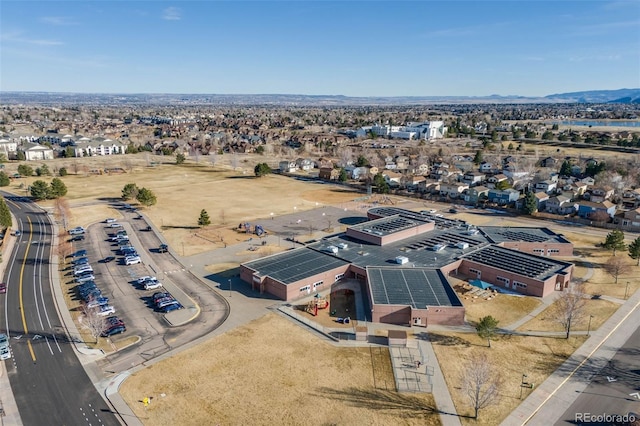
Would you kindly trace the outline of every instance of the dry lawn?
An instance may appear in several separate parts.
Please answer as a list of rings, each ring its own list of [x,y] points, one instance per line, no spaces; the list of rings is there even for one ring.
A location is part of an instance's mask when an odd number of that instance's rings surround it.
[[[498,294],[490,300],[482,299],[474,299],[462,300],[466,310],[466,320],[470,322],[477,322],[481,318],[490,315],[499,321],[499,326],[503,327],[513,323],[528,314],[542,303],[533,297],[515,297],[502,294]]]
[[[401,394],[383,389],[382,382],[394,383],[387,348],[339,348],[319,340],[299,327],[275,314],[268,314],[259,319],[134,374],[120,386],[120,393],[145,425],[199,425],[210,424],[233,425],[319,425],[324,424],[439,425],[438,415],[432,412],[434,403],[430,394]],[[146,410],[140,400],[147,395],[154,398]]]
[[[587,299],[581,318],[573,323],[571,327],[572,331],[587,331],[589,326],[589,319],[591,315],[591,330],[597,329],[619,308],[618,304],[602,299]],[[554,311],[555,303],[549,306],[536,317],[527,322],[517,329],[519,331],[554,331],[561,332],[565,329],[555,320]]]
[[[503,336],[492,342],[492,347],[488,348],[485,340],[474,334],[451,333],[445,334],[431,333],[434,350],[438,359],[457,411],[460,416],[473,416],[473,410],[460,388],[460,375],[467,366],[465,362],[473,352],[485,352],[503,380],[500,390],[500,396],[496,404],[481,411],[477,421],[470,418],[461,417],[462,423],[468,425],[497,425],[522,402],[519,398],[522,375],[527,374],[529,383],[540,384],[567,358],[585,341],[584,337],[573,337],[569,339],[516,336]],[[529,390],[524,389],[523,398],[528,395]]]

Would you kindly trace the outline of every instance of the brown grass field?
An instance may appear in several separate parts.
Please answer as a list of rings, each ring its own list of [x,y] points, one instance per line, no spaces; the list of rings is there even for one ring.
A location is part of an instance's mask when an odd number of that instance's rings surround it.
[[[394,424],[439,424],[431,395],[398,394],[388,388],[393,382],[388,351],[333,347],[276,315],[269,315],[136,373],[121,386],[122,394],[145,424]],[[121,214],[105,204],[94,204],[97,198],[108,200],[119,199],[124,184],[131,183],[151,189],[157,195],[158,204],[140,210],[159,229],[172,248],[185,246],[187,256],[243,241],[247,236],[232,230],[238,223],[268,218],[272,212],[277,216],[315,208],[317,204],[342,204],[361,197],[361,193],[322,187],[275,175],[258,179],[252,176],[252,166],[245,164],[236,169],[200,164],[177,165],[166,163],[149,168],[147,155],[142,154],[119,159],[58,160],[51,169],[65,165],[73,173],[72,162],[80,162],[79,172],[62,178],[69,189],[68,197],[72,210],[69,226],[88,225]],[[499,405],[481,413],[480,424],[493,424],[518,405],[520,375],[526,372],[534,383],[541,383],[583,340],[583,336],[566,339],[522,337],[500,338],[490,350],[475,334],[435,334],[437,342],[434,346],[460,415],[470,414],[457,389],[456,375],[469,351],[487,350],[505,375],[504,395]],[[627,276],[616,287],[600,266],[611,255],[594,246],[600,242],[576,232],[564,234],[575,243],[577,254],[583,255],[575,274],[579,279],[587,274],[589,262],[595,266],[593,277],[584,285],[590,293],[622,297]],[[535,299],[498,295],[490,300],[476,299],[463,300],[469,322],[491,314],[504,326],[524,316],[541,303]],[[594,315],[591,326],[595,330],[618,306],[604,300],[589,300],[588,315]],[[460,213],[456,217],[477,224],[523,225],[497,217]],[[559,330],[544,313],[521,328],[534,330]],[[206,266],[210,272],[234,275],[237,270],[237,262]],[[89,169],[119,166],[127,170],[126,174],[98,175],[87,173]],[[196,227],[200,209],[207,209],[213,224],[203,230]],[[36,178],[16,180],[10,188],[20,194]],[[325,326],[336,326],[325,309],[317,320]],[[278,247],[259,247],[254,255],[274,254]],[[153,402],[145,411],[140,401],[145,396],[154,396]],[[630,293],[640,285],[631,279]],[[574,329],[586,329],[586,324],[578,323]],[[159,157],[151,160],[160,163],[167,158]]]
[[[492,343],[491,348],[487,348],[487,341],[474,334],[446,333],[431,333],[434,349],[458,413],[461,417],[462,423],[466,425],[497,425],[522,402],[519,398],[522,375],[526,373],[528,382],[538,385],[584,342],[585,336],[573,337],[569,339],[544,337],[502,336]],[[473,352],[485,352],[496,367],[503,382],[500,388],[497,404],[480,411],[478,421],[471,419],[474,411],[460,389],[460,375],[466,367],[465,361]],[[522,397],[527,397],[529,391],[525,389]]]
[[[268,314],[261,318],[134,374],[121,386],[120,392],[139,418],[147,425],[274,425],[329,425],[333,424],[418,425],[439,425],[439,417],[432,412],[434,405],[431,395],[421,394],[399,394],[384,387],[393,387],[394,382],[387,348],[337,348],[323,341],[276,314]],[[153,397],[151,404],[145,409],[140,401],[147,396]]]

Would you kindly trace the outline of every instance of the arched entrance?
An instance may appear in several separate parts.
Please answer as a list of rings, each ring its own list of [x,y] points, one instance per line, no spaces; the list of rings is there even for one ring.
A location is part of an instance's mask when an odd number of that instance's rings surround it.
[[[330,299],[330,316],[338,318],[351,317],[349,318],[362,321],[366,320],[362,300],[361,284],[358,280],[352,279],[342,279],[331,286]]]

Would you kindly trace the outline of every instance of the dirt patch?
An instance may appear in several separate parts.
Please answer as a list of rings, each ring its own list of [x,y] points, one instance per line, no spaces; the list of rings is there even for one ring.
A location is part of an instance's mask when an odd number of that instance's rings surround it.
[[[387,348],[338,348],[319,340],[290,322],[274,314],[268,314],[250,323],[134,374],[121,385],[120,393],[144,424],[155,425],[249,424],[262,425],[280,424],[285,425],[316,424],[439,425],[438,415],[433,412],[434,404],[430,394],[400,394],[384,388],[384,383],[393,383]],[[152,402],[145,410],[141,401],[144,396],[153,396]]]
[[[491,348],[487,347],[486,341],[473,334],[450,333],[446,334],[431,333],[435,352],[458,413],[462,416],[473,416],[473,411],[461,389],[460,376],[466,366],[466,360],[475,352],[483,352],[487,354],[492,363],[498,370],[503,380],[499,393],[500,397],[496,405],[481,410],[477,421],[470,418],[461,417],[462,423],[468,425],[494,425],[499,423],[523,401],[519,399],[522,375],[526,373],[528,382],[539,385],[567,358],[585,341],[584,336],[567,339],[517,336],[508,336],[500,337],[493,342]],[[527,397],[529,391],[525,389],[522,397]]]

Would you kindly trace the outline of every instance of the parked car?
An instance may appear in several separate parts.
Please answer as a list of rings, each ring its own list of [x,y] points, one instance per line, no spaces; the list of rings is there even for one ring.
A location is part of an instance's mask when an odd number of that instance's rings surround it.
[[[87,255],[87,250],[81,249],[83,250],[79,250],[72,254],[72,257],[75,258],[79,257],[83,257]]]
[[[14,233],[15,236],[21,236],[21,234],[22,234],[20,230],[16,230]]]
[[[127,266],[141,263],[141,258],[138,256],[129,256],[125,257],[125,265],[127,265]]]
[[[176,310],[181,309],[184,307],[178,302],[176,301],[172,303],[165,306],[161,308],[161,312],[166,313]]]
[[[82,300],[86,302],[96,298],[102,297],[102,294],[100,290],[98,289],[94,289],[94,290],[87,294],[83,296],[82,295]]]
[[[105,222],[108,223],[115,223],[116,221],[116,219],[114,218],[109,218],[105,219]]]
[[[83,227],[75,227],[77,228],[73,228],[68,231],[69,233],[69,234],[73,235],[84,234],[85,230]]]
[[[151,280],[157,280],[157,278],[155,277],[150,276],[146,275],[148,276],[143,276],[138,278],[137,281],[138,284],[144,284],[146,281]]]
[[[123,226],[122,224],[118,223],[112,223],[108,226],[111,228],[122,228]]]
[[[7,287],[6,283],[0,283],[0,294],[2,294],[6,293],[7,289]]]
[[[122,333],[126,331],[126,327],[123,325],[113,325],[106,329],[101,335],[103,337],[107,337]]]
[[[162,286],[161,282],[156,279],[154,280],[149,280],[145,282],[144,283],[144,289],[147,290],[153,290],[157,289],[162,288]]]
[[[76,266],[89,264],[89,259],[86,257],[82,257],[80,258],[74,259],[72,263]]]
[[[117,258],[114,256],[108,256],[101,261],[104,263],[109,263],[115,260]]]
[[[87,303],[87,308],[92,308],[99,307],[104,305],[108,305],[109,299],[110,298],[102,296],[92,300]]]
[[[158,300],[168,297],[172,297],[170,293],[166,292],[157,292],[152,295],[152,299],[155,304]]]
[[[104,305],[100,307],[98,314],[98,315],[103,316],[107,316],[115,313],[115,309],[113,306],[109,305]]]
[[[88,264],[86,265],[81,265],[73,270],[74,277],[75,276],[82,275],[83,273],[88,272],[93,272],[93,268],[89,265]]]
[[[95,280],[95,276],[91,273],[84,275],[77,277],[76,277],[75,281],[79,284],[85,283],[86,282]]]
[[[135,248],[131,246],[124,246],[119,248],[120,253],[126,257],[137,256],[138,256],[138,254]]]
[[[112,325],[125,325],[124,321],[119,318],[120,317],[114,316],[110,316],[105,319],[105,320],[107,324]]]
[[[168,245],[166,244],[161,244],[159,247],[158,252],[161,253],[166,253],[168,250]]]
[[[161,310],[166,306],[173,303],[177,302],[176,299],[171,296],[160,300],[156,302],[156,308],[160,310]]]

